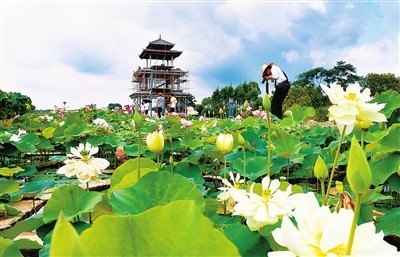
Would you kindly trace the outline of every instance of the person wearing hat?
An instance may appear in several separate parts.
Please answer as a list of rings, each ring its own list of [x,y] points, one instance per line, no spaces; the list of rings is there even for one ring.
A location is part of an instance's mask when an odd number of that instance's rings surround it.
[[[275,84],[275,91],[272,97],[271,104],[271,113],[278,117],[280,119],[284,118],[283,117],[282,104],[287,95],[290,88],[290,84],[287,76],[283,70],[278,66],[273,63],[267,64],[263,64],[261,68],[262,76],[263,79],[262,83],[266,82],[266,92],[268,95],[268,85],[269,80]]]

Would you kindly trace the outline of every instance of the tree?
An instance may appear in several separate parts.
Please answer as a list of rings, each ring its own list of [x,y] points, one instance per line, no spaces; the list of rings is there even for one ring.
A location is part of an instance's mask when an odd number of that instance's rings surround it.
[[[396,77],[395,74],[387,73],[383,74],[369,73],[361,80],[360,84],[364,87],[370,89],[372,95],[386,91],[391,89],[397,92],[400,92],[400,77]]]
[[[1,90],[0,91],[0,119],[3,120],[12,118],[29,112],[35,110],[35,106],[33,105],[32,104],[31,98],[18,92],[5,92]]]
[[[331,69],[327,70],[325,76],[325,81],[328,85],[333,83],[337,83],[345,89],[346,89],[348,85],[358,82],[362,79],[362,77],[357,75],[357,69],[351,64],[349,64],[343,61],[338,61],[335,66]]]
[[[257,83],[253,81],[247,83],[246,82],[238,85],[234,90],[234,97],[238,105],[243,105],[246,100],[248,101],[251,106],[252,106],[256,103],[258,98],[261,93],[261,91]]]
[[[298,75],[296,80],[291,83],[295,87],[299,86],[306,87],[317,87],[324,83],[325,83],[326,78],[327,74],[328,71],[324,68],[322,67],[318,67],[302,73]]]

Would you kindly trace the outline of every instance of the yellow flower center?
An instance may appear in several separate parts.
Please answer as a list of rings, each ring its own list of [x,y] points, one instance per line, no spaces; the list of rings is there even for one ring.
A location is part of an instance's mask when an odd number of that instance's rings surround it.
[[[346,98],[349,100],[354,100],[352,101],[356,100],[357,95],[354,93],[348,93]]]
[[[88,162],[90,159],[90,157],[87,151],[85,150],[84,150],[80,152],[81,156],[82,156],[81,159],[83,162]]]
[[[271,191],[268,187],[266,190],[265,188],[262,192],[262,197],[267,201],[269,201],[271,195]]]
[[[240,182],[236,181],[234,181],[234,185],[233,185],[235,189],[239,189],[240,187]]]

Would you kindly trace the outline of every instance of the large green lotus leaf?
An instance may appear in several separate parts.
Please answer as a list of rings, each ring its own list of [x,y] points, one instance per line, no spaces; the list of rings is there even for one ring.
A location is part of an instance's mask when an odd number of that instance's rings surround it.
[[[191,151],[190,155],[187,158],[187,160],[194,164],[198,164],[198,162],[203,155],[204,153],[204,149],[202,148],[200,149],[198,149],[194,151]]]
[[[266,146],[267,148],[267,140],[261,138],[261,135],[258,133],[252,128],[248,128],[245,132],[242,133],[243,138],[253,147],[257,150],[256,151],[263,155],[264,153],[265,155],[267,151]]]
[[[372,173],[372,184],[377,186],[378,185],[382,184],[393,174],[397,172],[400,166],[400,154],[398,153],[392,153],[384,158],[378,159],[371,161],[370,160],[370,165]]]
[[[54,146],[52,142],[48,139],[43,137],[39,137],[40,141],[36,146],[37,149],[42,150],[54,150]]]
[[[240,158],[244,158],[243,154],[243,150],[242,149],[239,151],[234,151],[226,155],[226,161],[228,162],[232,162],[237,159]],[[254,152],[247,151],[246,156],[254,157]]]
[[[0,168],[0,175],[3,176],[9,177],[14,175],[15,174],[19,172],[23,171],[25,170],[20,167],[15,167],[13,168],[4,167]]]
[[[64,137],[64,132],[66,128],[65,126],[59,126],[61,127],[57,127],[55,131],[54,130],[52,139],[55,140],[62,140]]]
[[[299,153],[303,145],[303,144],[298,137],[282,133],[281,136],[276,138],[273,143],[275,148],[275,151],[279,157],[285,158],[287,159],[292,158],[297,154]]]
[[[0,238],[0,257],[23,257],[23,256],[19,249],[12,240],[1,237]]]
[[[314,108],[313,107],[301,106],[297,104],[296,104],[292,106],[288,109],[292,111],[293,119],[296,122],[300,122],[306,120],[306,119],[314,117],[316,112]]]
[[[17,174],[18,177],[29,177],[36,173],[37,171],[37,167],[34,165],[27,165],[29,166],[24,166],[24,171]]]
[[[385,106],[381,112],[388,118],[392,115],[393,111],[399,108],[400,108],[400,93],[393,90],[388,90],[384,92],[375,96],[373,102],[381,103],[385,103]]]
[[[203,143],[201,139],[199,138],[196,138],[192,139],[187,139],[189,140],[182,139],[180,143],[181,146],[183,147],[187,147],[191,149],[191,150],[195,150],[195,149],[203,146]]]
[[[55,225],[51,240],[50,247],[50,252],[49,256],[84,256],[79,236],[75,229],[65,217],[61,211]]]
[[[320,154],[309,154],[305,156],[304,157],[302,168],[304,169],[308,169],[313,170],[314,167],[317,159],[319,155]]]
[[[321,154],[321,155],[325,162],[328,168],[331,168],[333,165],[335,157],[336,151],[337,149],[335,148],[330,147],[322,149]],[[347,158],[346,158],[345,154],[341,153],[343,154],[339,154],[338,161],[337,159],[336,167],[339,165],[345,165],[346,163]]]
[[[0,178],[0,195],[6,194],[10,194],[19,191],[19,186],[18,182],[17,182],[13,180],[9,180],[4,178]]]
[[[205,201],[201,193],[197,188],[195,184],[191,182],[186,178],[180,175],[177,175],[166,172],[152,172],[145,175],[145,176],[132,187],[112,192],[110,199],[110,203],[115,214],[127,215],[128,214],[138,214],[156,206],[161,206],[177,200],[194,200],[203,210],[205,205]]]
[[[4,203],[0,203],[0,217],[4,217],[3,216],[7,218],[15,216],[18,216],[22,214],[22,212],[13,206],[9,204]]]
[[[132,187],[134,185],[144,176],[148,173],[153,172],[157,172],[157,170],[141,169],[140,172],[140,179],[139,176],[138,170],[135,170],[126,174],[123,178],[119,183],[115,185],[107,191],[107,196],[109,197],[113,191],[119,190]]]
[[[173,169],[174,174],[178,174],[190,179],[197,185],[203,185],[205,181],[200,169],[198,165],[195,165],[188,162],[182,161],[178,163],[177,163],[175,167]]]
[[[21,156],[21,152],[19,151],[17,147],[10,143],[3,143],[5,144],[0,144],[0,154],[1,156],[12,157],[19,157]]]
[[[37,150],[36,145],[40,143],[40,140],[36,134],[32,133],[28,133],[24,135],[23,135],[19,141],[18,142],[14,142],[14,144],[18,149],[20,151],[24,153],[32,152],[36,152]]]
[[[46,128],[42,130],[42,136],[47,139],[49,139],[53,137],[53,133],[55,132],[56,128],[52,127],[46,127]]]
[[[26,183],[18,193],[26,197],[33,197],[41,193],[50,188],[54,187],[54,186],[56,182],[52,179],[50,179],[46,178],[48,179],[43,179],[31,181]]]
[[[136,159],[130,159],[125,162],[116,169],[115,170],[112,175],[110,181],[110,189],[111,189],[116,185],[121,182],[124,177],[129,173],[135,171],[137,172],[139,160],[138,158],[134,158]],[[153,161],[152,159],[146,158],[140,158],[140,166],[141,173],[146,173],[146,172],[158,170],[158,164]]]
[[[265,238],[258,233],[250,231],[248,227],[242,224],[235,223],[237,224],[231,224],[223,226],[223,231],[227,238],[234,243],[239,250],[241,256],[265,256],[265,254],[271,250],[268,243]]]
[[[43,248],[43,245],[37,241],[33,239],[24,238],[20,238],[16,240],[14,240],[15,245],[20,249],[24,249],[35,250],[35,249],[37,250]]]
[[[72,219],[77,216],[83,213],[87,213],[93,211],[95,205],[102,200],[102,193],[98,192],[89,192],[84,190],[77,185],[72,184],[70,185],[66,185],[59,188],[53,192],[52,197],[48,201],[44,208],[43,221],[46,223],[57,219],[60,211],[62,211],[67,219]]]
[[[384,234],[387,235],[393,234],[397,236],[398,237],[400,237],[400,225],[399,221],[400,213],[400,208],[398,207],[399,208],[394,208],[389,211],[382,216],[377,219],[376,226],[376,230],[378,231],[383,230]]]
[[[113,147],[117,147],[120,144],[121,140],[117,135],[107,135],[105,138],[105,142]]]
[[[208,218],[203,215],[203,209],[198,206],[193,200],[182,200],[172,202],[164,206],[158,206],[138,215],[121,217],[122,216],[104,216],[100,217],[94,222],[92,227],[88,229],[81,234],[81,241],[85,248],[86,256],[196,256],[240,256],[237,247],[219,230],[214,228],[213,224]]]
[[[233,132],[237,130],[242,128],[244,126],[240,123],[236,122],[231,119],[223,119],[218,121],[218,127],[221,129],[227,129],[231,132]]]
[[[104,141],[104,136],[103,136],[92,135],[87,138],[87,142],[89,143],[93,146],[99,146],[103,144],[105,140]]]
[[[82,123],[83,121],[83,116],[82,118],[81,114],[77,113],[71,113],[73,112],[69,113],[65,116],[65,126],[69,127],[67,126],[78,123]]]
[[[366,151],[370,151],[375,150],[384,153],[396,152],[400,151],[400,125],[398,122],[397,124],[393,124],[389,129],[389,134],[388,132],[385,136],[378,140],[366,146]]]
[[[26,219],[20,221],[10,228],[4,230],[0,232],[0,235],[6,238],[13,239],[17,236],[23,232],[36,230],[38,228],[43,225],[42,213],[38,213]]]
[[[257,156],[256,157],[248,158],[246,160],[246,177],[253,181],[259,177],[266,174],[267,172],[267,157]],[[243,177],[244,175],[244,164],[245,166],[243,159],[239,158],[237,158],[237,159],[233,161],[232,165]]]
[[[138,156],[138,150],[139,146],[138,144],[134,144],[132,145],[127,145],[123,147],[125,153],[129,156]]]
[[[397,193],[400,194],[400,167],[399,165],[399,170],[397,174],[393,174],[388,178],[388,182],[392,191]]]
[[[90,132],[90,127],[88,123],[84,122],[76,122],[78,123],[73,123],[66,127],[64,131],[64,134],[66,138],[71,138],[83,135]]]

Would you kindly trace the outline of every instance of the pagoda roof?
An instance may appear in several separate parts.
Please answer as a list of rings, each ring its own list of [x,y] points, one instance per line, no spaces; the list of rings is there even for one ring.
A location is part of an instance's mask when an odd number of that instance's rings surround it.
[[[147,49],[156,49],[165,50],[169,50],[173,48],[175,44],[169,42],[165,40],[161,39],[161,34],[159,38],[159,39],[153,41],[148,43]]]
[[[147,59],[166,60],[172,60],[178,57],[182,54],[182,51],[169,50],[149,49],[143,49],[142,53],[139,56],[140,59]]]

